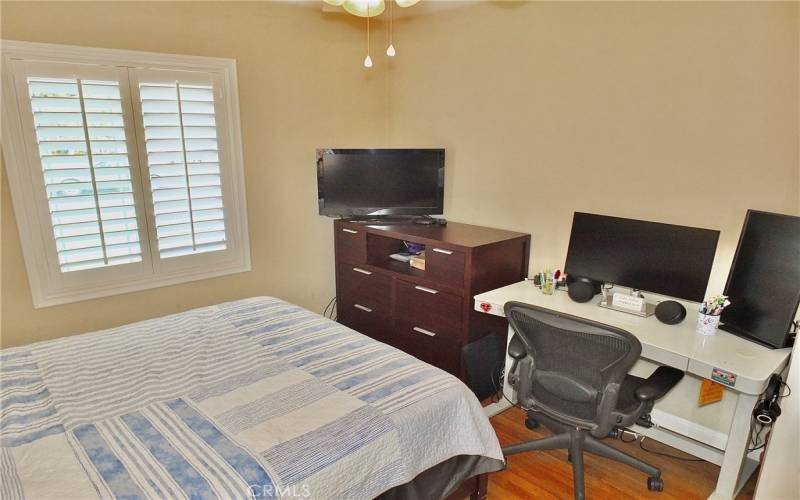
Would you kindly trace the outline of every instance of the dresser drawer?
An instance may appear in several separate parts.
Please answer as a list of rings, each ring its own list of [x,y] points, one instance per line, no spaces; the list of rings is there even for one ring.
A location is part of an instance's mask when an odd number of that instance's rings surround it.
[[[414,326],[431,331],[441,336],[459,339],[462,319],[462,297],[430,287],[421,286],[399,279],[395,281],[395,317],[399,320],[411,322]]]
[[[358,302],[346,299],[339,299],[337,303],[337,310],[338,322],[361,333],[379,341],[387,343],[391,343],[393,336],[393,326],[391,318],[387,315],[379,313],[378,311]]]
[[[426,278],[460,288],[464,286],[465,268],[465,254],[459,251],[441,248],[434,246],[427,246],[425,253],[425,270]]]
[[[421,360],[445,370],[454,375],[458,376],[461,362],[461,343],[451,337],[441,335],[432,331],[421,328],[413,323],[405,320],[398,320],[396,324],[395,333],[402,345],[403,350]]]
[[[363,305],[375,310],[380,314],[391,315],[391,277],[386,274],[368,270],[363,267],[346,263],[340,263],[338,270],[339,299]]]
[[[335,242],[337,255],[337,259],[342,262],[347,262],[355,264],[363,264],[367,262],[366,234],[363,229],[350,228],[335,224]]]

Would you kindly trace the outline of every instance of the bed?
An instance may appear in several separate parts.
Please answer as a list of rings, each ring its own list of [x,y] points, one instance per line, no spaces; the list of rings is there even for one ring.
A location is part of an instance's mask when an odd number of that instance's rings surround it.
[[[0,445],[0,496],[4,498],[332,498],[336,499],[442,497],[452,493],[464,480],[480,478],[505,466],[498,441],[476,398],[458,379],[413,357],[302,308],[275,298],[255,297],[114,328],[0,351]]]

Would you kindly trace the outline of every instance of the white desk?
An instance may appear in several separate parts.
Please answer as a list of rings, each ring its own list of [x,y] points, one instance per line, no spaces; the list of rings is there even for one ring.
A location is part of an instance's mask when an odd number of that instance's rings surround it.
[[[661,364],[672,366],[697,376],[710,379],[714,367],[736,375],[735,385],[728,387],[737,392],[738,398],[727,442],[719,464],[721,468],[716,487],[710,498],[732,499],[755,468],[753,464],[741,475],[746,458],[751,426],[751,414],[759,395],[764,391],[771,374],[781,371],[787,362],[791,349],[770,349],[722,331],[714,336],[702,336],[695,332],[699,304],[682,302],[687,309],[687,318],[678,325],[661,324],[654,316],[646,318],[598,307],[598,298],[586,303],[577,303],[571,300],[565,292],[557,291],[552,295],[545,295],[530,281],[524,281],[475,296],[475,311],[504,317],[503,307],[506,302],[517,301],[592,320],[629,331],[639,339],[642,345],[642,357]],[[506,383],[503,390],[506,396],[513,401],[515,396]],[[704,458],[708,458],[692,451],[701,449],[695,445],[681,448]],[[659,434],[643,432],[659,440]],[[676,445],[672,439],[669,444]]]

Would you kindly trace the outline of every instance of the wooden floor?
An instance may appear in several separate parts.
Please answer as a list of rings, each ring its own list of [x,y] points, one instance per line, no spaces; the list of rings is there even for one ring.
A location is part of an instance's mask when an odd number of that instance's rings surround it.
[[[611,445],[648,462],[661,469],[666,489],[660,493],[649,492],[646,487],[646,475],[627,466],[589,454],[585,455],[586,496],[590,499],[610,499],[641,498],[665,500],[676,499],[705,499],[713,491],[720,467],[707,462],[688,462],[660,456],[641,450],[638,443],[623,443],[618,440],[607,440]],[[542,452],[528,452],[509,457],[507,470],[489,475],[488,498],[492,500],[509,499],[572,499],[572,474],[565,450]],[[525,412],[516,408],[512,408],[490,419],[502,446],[551,435],[549,431],[541,427],[529,431],[524,425]],[[675,449],[648,439],[645,443],[646,448],[690,458],[694,458]],[[737,500],[752,499],[757,475],[757,470],[738,496]]]

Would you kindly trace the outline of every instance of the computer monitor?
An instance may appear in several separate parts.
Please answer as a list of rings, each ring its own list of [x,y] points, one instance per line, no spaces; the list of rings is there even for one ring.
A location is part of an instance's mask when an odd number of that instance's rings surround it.
[[[586,213],[575,212],[565,269],[569,276],[585,278],[698,302],[703,301],[719,237],[719,231]]]
[[[791,346],[792,337],[790,333],[800,299],[800,217],[759,211],[748,210],[724,293],[730,297],[731,305],[724,309],[721,317],[722,329],[774,348]]]

